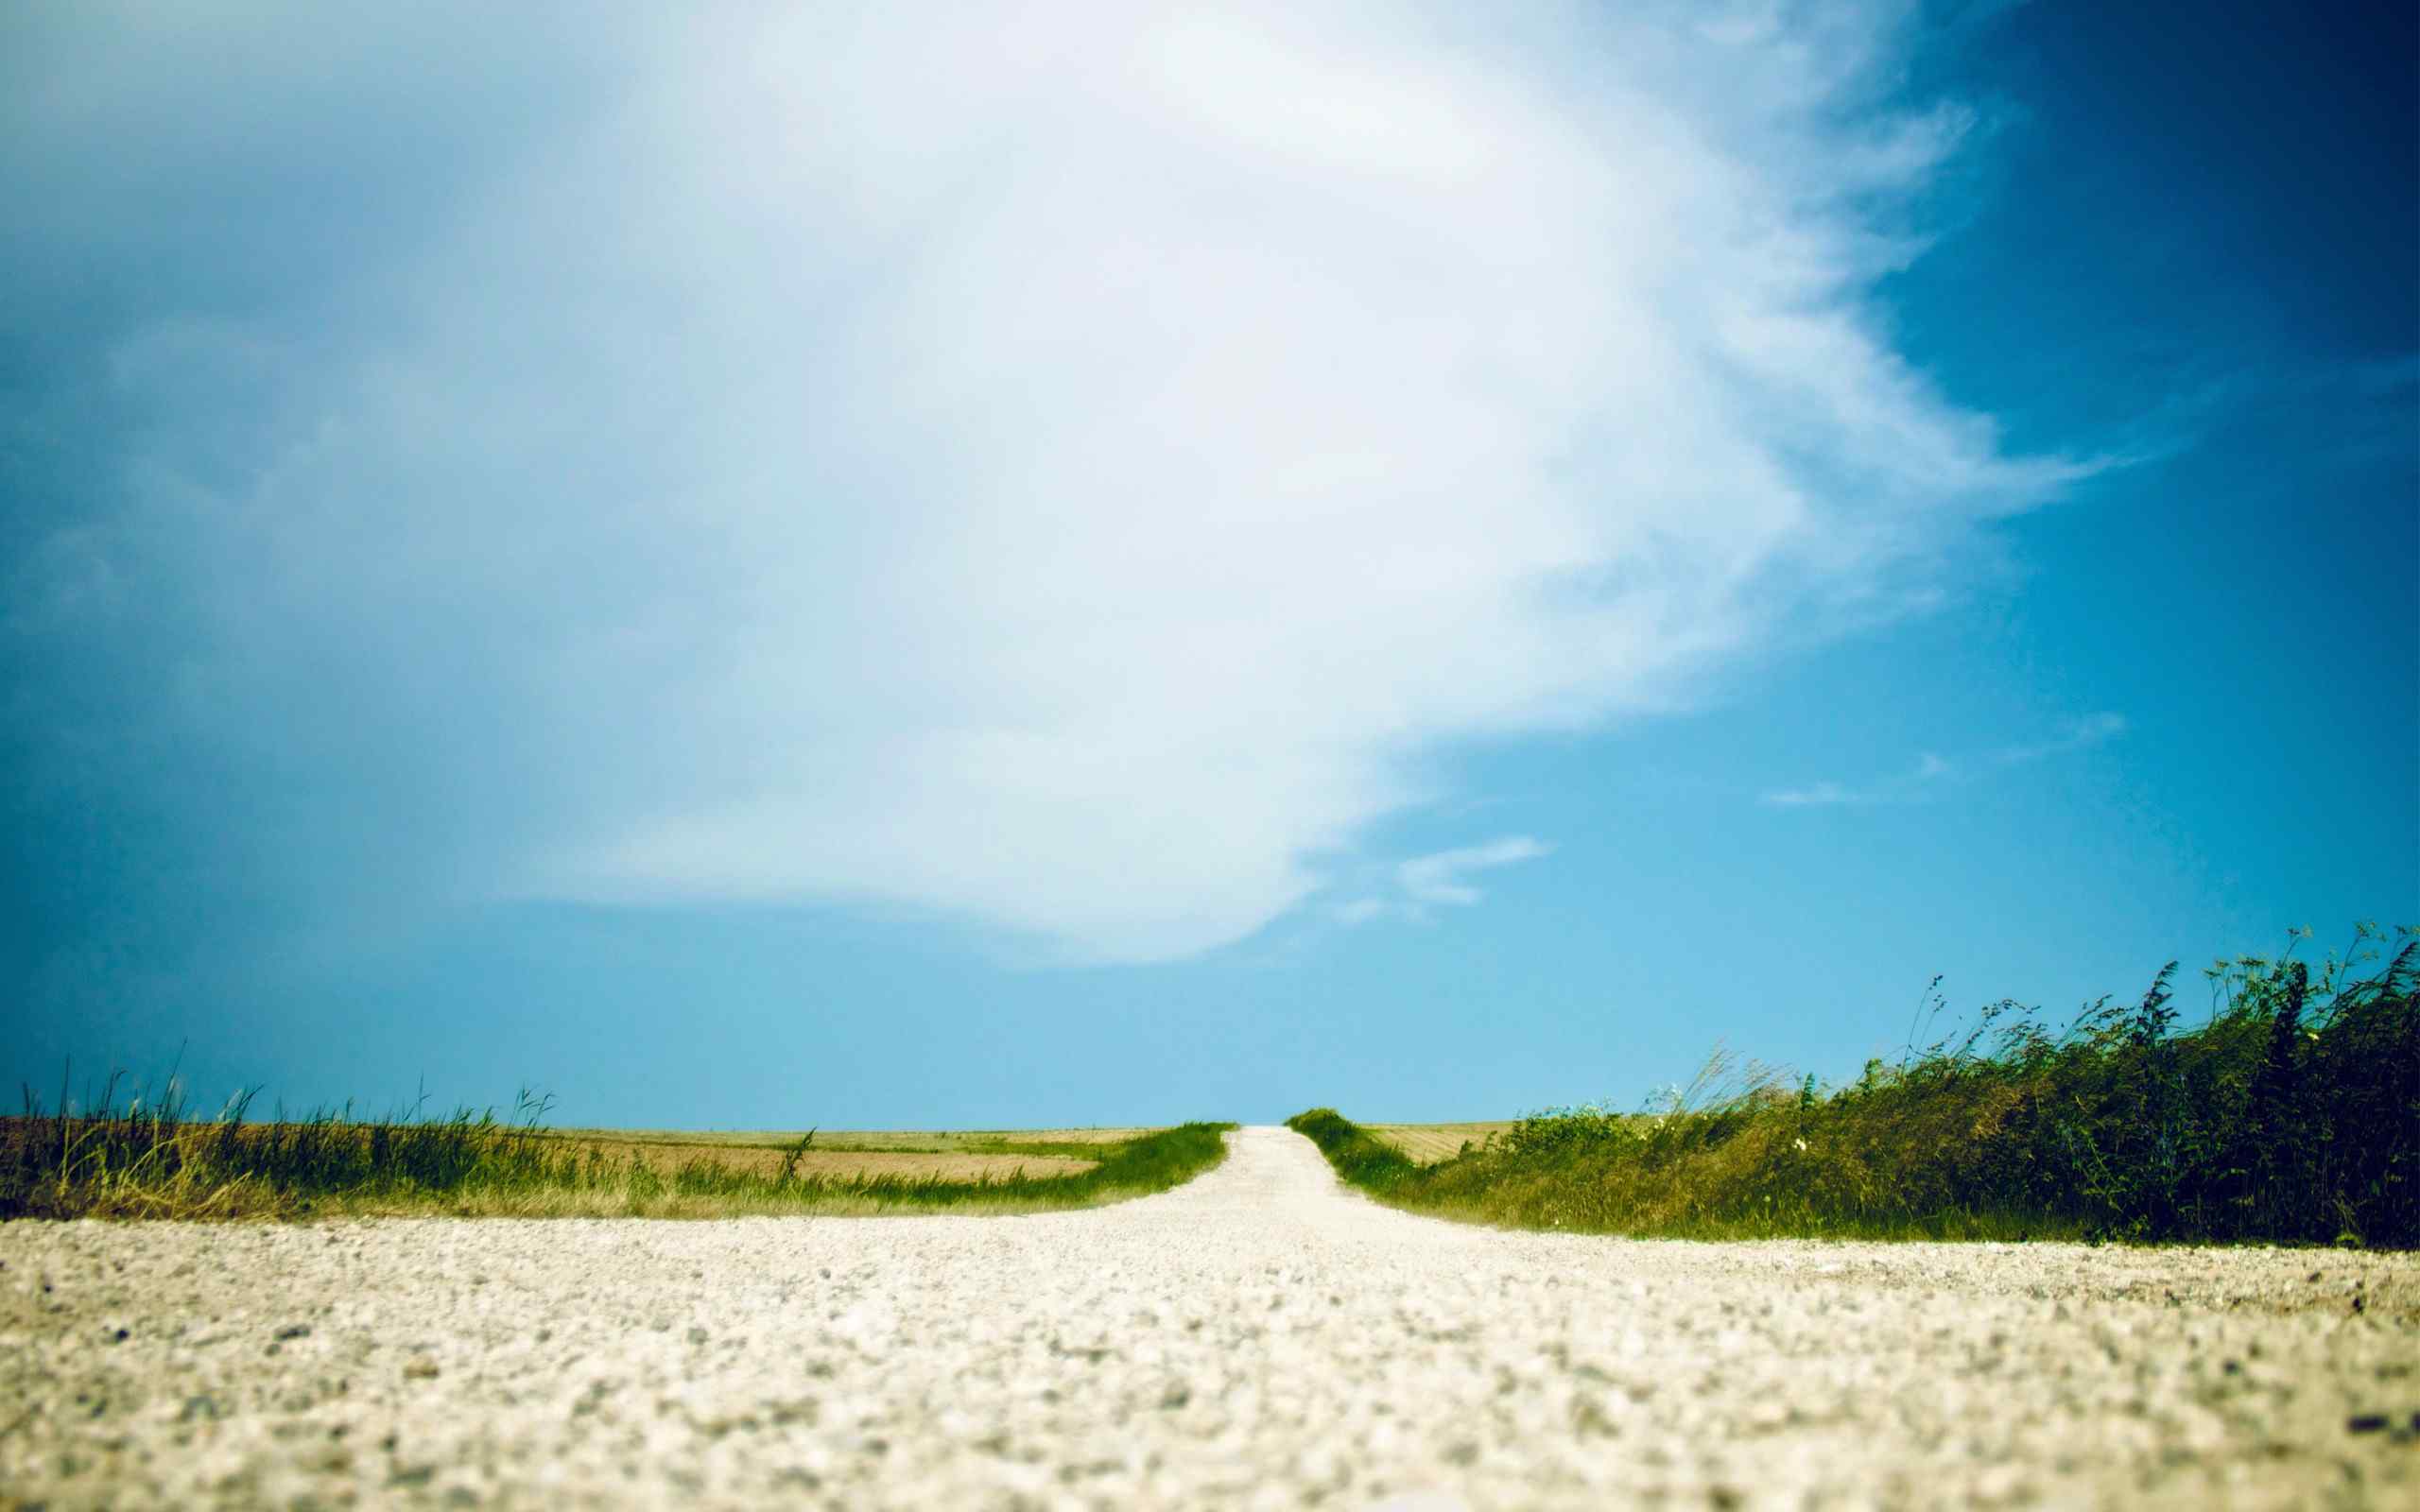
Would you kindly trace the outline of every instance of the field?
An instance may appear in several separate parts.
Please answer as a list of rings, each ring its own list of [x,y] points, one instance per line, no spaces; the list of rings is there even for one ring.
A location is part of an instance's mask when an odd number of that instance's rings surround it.
[[[640,1160],[666,1176],[695,1160],[735,1171],[768,1176],[778,1174],[804,1139],[813,1138],[791,1167],[800,1176],[846,1180],[859,1177],[961,1181],[1011,1178],[1020,1173],[1036,1179],[1074,1176],[1095,1169],[1103,1149],[1162,1132],[1142,1126],[1028,1130],[849,1130],[728,1131],[566,1129],[546,1131],[546,1136],[617,1160]]]
[[[1369,1133],[1404,1154],[1416,1164],[1426,1166],[1454,1159],[1467,1147],[1478,1149],[1518,1126],[1515,1121],[1428,1124],[1377,1124],[1363,1125]]]
[[[666,1177],[693,1163],[702,1163],[737,1173],[774,1177],[786,1167],[807,1179],[882,1179],[965,1181],[1010,1179],[1020,1174],[1035,1177],[1074,1177],[1096,1168],[1098,1162],[1080,1154],[1086,1146],[1070,1143],[1059,1147],[1068,1153],[1028,1153],[994,1149],[822,1147],[821,1140],[792,1160],[789,1145],[768,1143],[619,1135],[607,1131],[589,1131],[562,1142],[583,1153],[594,1151],[609,1161],[643,1163]]]
[[[0,1217],[297,1217],[334,1213],[443,1213],[459,1215],[721,1217],[755,1213],[870,1213],[946,1209],[1016,1212],[1097,1205],[1173,1186],[1219,1161],[1222,1125],[961,1131],[681,1131],[543,1127],[545,1101],[525,1097],[517,1121],[461,1111],[449,1117],[359,1120],[333,1111],[300,1120],[248,1123],[240,1104],[219,1120],[187,1120],[173,1098],[117,1097],[114,1085],[95,1099],[103,1114],[46,1113],[37,1108],[0,1122]]]
[[[1038,1153],[1065,1153],[1057,1147],[1118,1143],[1159,1131],[1151,1127],[1115,1126],[1022,1130],[838,1130],[820,1129],[761,1130],[648,1130],[568,1127],[544,1130],[551,1136],[585,1143],[599,1141],[689,1147],[788,1148],[810,1134],[817,1151],[897,1152],[930,1154],[976,1154],[1033,1149]]]

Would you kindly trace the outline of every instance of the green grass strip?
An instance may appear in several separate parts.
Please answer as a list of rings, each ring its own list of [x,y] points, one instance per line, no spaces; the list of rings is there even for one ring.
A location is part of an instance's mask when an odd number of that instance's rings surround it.
[[[173,1099],[94,1116],[43,1113],[29,1100],[26,1115],[0,1120],[0,1218],[154,1217],[195,1219],[427,1212],[466,1215],[717,1217],[745,1214],[874,1213],[908,1211],[1026,1211],[1085,1207],[1167,1190],[1219,1162],[1230,1124],[1191,1123],[1098,1145],[1059,1143],[999,1151],[1080,1158],[1097,1162],[1088,1169],[1061,1175],[1052,1162],[973,1179],[808,1173],[798,1168],[813,1136],[798,1140],[777,1171],[737,1169],[706,1151],[667,1171],[637,1151],[619,1157],[538,1126],[546,1104],[525,1097],[520,1122],[460,1111],[447,1118],[360,1120],[334,1112],[259,1124],[245,1122],[240,1102],[217,1121],[188,1121]]]
[[[1694,1083],[1633,1114],[1593,1106],[1545,1109],[1454,1159],[1423,1167],[1330,1108],[1308,1110],[1288,1124],[1315,1141],[1344,1180],[1405,1209],[1515,1227],[1676,1237],[2060,1238],[2420,1247],[2420,938],[2405,928],[2391,962],[2366,974],[2388,933],[2363,925],[2353,950],[2312,971],[2294,960],[2241,957],[2211,968],[2212,1010],[2201,1025],[2181,1027],[2167,968],[2137,1003],[2095,1003],[2056,1035],[2017,1004],[1991,1005],[1964,1037],[1913,1045],[1940,999],[1931,994],[1897,1062],[1871,1061],[1855,1084],[1828,1089],[1717,1052]]]

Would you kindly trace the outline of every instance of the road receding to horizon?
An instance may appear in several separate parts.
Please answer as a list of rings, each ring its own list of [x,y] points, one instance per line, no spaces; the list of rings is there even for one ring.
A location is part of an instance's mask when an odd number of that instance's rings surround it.
[[[826,1505],[836,1507],[1865,1505],[2411,1506],[2420,1495],[2420,1259],[2338,1252],[1801,1243],[1712,1245],[1496,1231],[1396,1213],[1340,1188],[1310,1143],[1283,1128],[1242,1129],[1226,1163],[1180,1190],[1100,1210],[1014,1217],[771,1218],[705,1221],[375,1219],[301,1225],[0,1224],[0,1505]]]

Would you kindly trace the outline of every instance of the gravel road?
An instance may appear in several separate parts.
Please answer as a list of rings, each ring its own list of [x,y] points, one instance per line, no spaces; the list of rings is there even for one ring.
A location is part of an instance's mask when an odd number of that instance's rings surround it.
[[[1034,1216],[652,1221],[376,1220],[294,1226],[0,1224],[0,1503],[22,1505],[826,1505],[838,1507],[1460,1506],[2420,1505],[2420,1261],[2337,1252],[1795,1243],[1705,1245],[1498,1232],[1401,1215],[1340,1189],[1309,1143],[1281,1128],[1239,1132],[1226,1164],[1180,1191],[1099,1211]]]

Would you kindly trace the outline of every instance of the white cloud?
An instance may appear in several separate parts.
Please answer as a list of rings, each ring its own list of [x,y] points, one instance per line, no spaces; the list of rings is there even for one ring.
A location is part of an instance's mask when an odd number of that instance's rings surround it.
[[[1852,789],[1833,781],[1823,781],[1806,786],[1770,791],[1763,796],[1763,802],[1772,806],[1790,808],[1865,804],[1882,800],[1874,789]]]
[[[1497,868],[1547,855],[1551,849],[1528,835],[1508,836],[1481,845],[1441,851],[1404,861],[1395,868],[1395,879],[1404,895],[1416,903],[1465,905],[1477,903],[1483,894],[1464,879],[1471,873]]]
[[[300,292],[228,310],[170,311],[120,342],[120,378],[165,418],[135,459],[122,547],[201,583],[187,712],[209,738],[302,768],[348,812],[397,814],[394,853],[438,854],[458,891],[633,902],[854,900],[912,905],[1031,933],[1077,958],[1166,959],[1236,940],[1312,895],[1370,822],[1434,794],[1421,760],[1445,742],[1583,725],[1685,701],[1701,677],[1742,650],[1917,602],[1980,521],[2045,499],[2078,469],[2004,455],[1990,420],[1949,404],[1892,351],[1866,290],[1915,245],[1888,216],[1958,145],[1963,112],[1872,107],[1899,48],[1900,8],[1835,7],[1799,26],[1764,6],[1528,9],[1478,22],[1382,6],[1052,6],[717,9],[657,33],[582,9],[560,19],[583,43],[516,77],[455,79],[437,44],[243,73],[296,27],[228,19],[184,70],[134,71],[99,34],[52,59],[51,108],[133,157],[268,151],[346,163],[331,104],[401,58],[438,80],[420,95],[362,86],[366,111],[449,110],[448,87],[493,93],[499,141],[462,154],[408,225],[337,238]],[[1469,851],[1401,885],[1460,902]]]
[[[1829,780],[1764,793],[1761,801],[1770,806],[1789,808],[1868,805],[1920,801],[1940,784],[1966,781],[1979,774],[1973,765],[1963,765],[1927,750],[1910,773],[1854,787]],[[2040,742],[2001,747],[1989,752],[1979,765],[1985,769],[1999,769],[2027,765],[2090,747],[2124,732],[2128,723],[2120,713],[2104,712],[2072,721],[2058,735]]]
[[[2128,721],[2117,713],[2103,712],[2072,721],[2059,734],[2042,742],[2008,746],[1992,752],[1993,763],[2003,766],[2028,765],[2042,760],[2094,747],[2125,732]]]
[[[1388,919],[1425,921],[1434,906],[1474,906],[1485,897],[1471,876],[1549,855],[1554,848],[1529,835],[1508,835],[1487,842],[1409,857],[1383,869],[1364,868],[1359,881],[1343,885],[1345,897],[1327,911],[1335,920],[1350,927]]]

